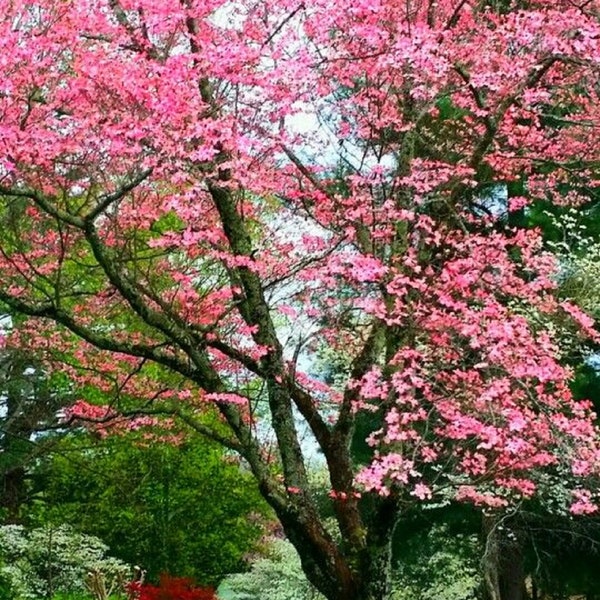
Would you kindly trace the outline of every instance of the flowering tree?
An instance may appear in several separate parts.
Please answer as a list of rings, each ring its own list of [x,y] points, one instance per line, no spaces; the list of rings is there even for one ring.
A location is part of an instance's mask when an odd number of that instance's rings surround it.
[[[599,9],[596,0],[412,0],[196,1],[136,0],[14,0],[3,3],[0,44],[1,301],[33,319],[10,340],[46,352],[48,361],[61,360],[76,382],[112,393],[129,411],[176,414],[244,457],[299,555],[309,580],[329,599],[384,599],[389,592],[390,539],[399,513],[407,504],[458,498],[496,509],[544,489],[550,477],[572,479],[572,511],[595,511],[593,493],[577,481],[597,474],[598,449],[590,404],[572,400],[557,340],[562,334],[597,342],[593,322],[575,304],[555,296],[557,266],[536,231],[511,228],[513,216],[537,199],[584,207],[597,196],[598,148],[593,136],[598,117]],[[340,542],[326,528],[309,490],[297,419],[304,419],[327,463]],[[325,349],[342,357],[344,379],[331,386],[307,373],[311,357]],[[370,424],[368,461],[356,465],[350,449],[357,421],[367,415]],[[255,416],[264,404],[277,452],[270,452]],[[212,429],[194,418],[209,406],[216,407],[225,425]],[[84,416],[88,406],[80,402],[71,416]],[[275,477],[272,460],[279,462],[282,478]]]

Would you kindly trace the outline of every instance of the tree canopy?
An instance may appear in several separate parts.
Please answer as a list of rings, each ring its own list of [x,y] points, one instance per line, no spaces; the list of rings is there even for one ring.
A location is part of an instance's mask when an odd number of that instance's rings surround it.
[[[410,505],[463,500],[497,511],[562,484],[564,507],[581,514],[595,511],[599,448],[590,402],[574,398],[568,385],[572,375],[560,340],[576,340],[568,352],[594,348],[599,338],[592,319],[573,300],[557,293],[560,268],[539,230],[516,227],[513,217],[539,202],[583,208],[597,202],[600,7],[596,1],[551,0],[303,0],[181,0],[14,0],[4,3],[0,21],[0,250],[1,302],[32,319],[6,342],[34,349],[82,388],[112,395],[111,407],[100,408],[82,399],[66,416],[92,418],[100,426],[125,416],[147,421],[168,412],[242,456],[297,550],[308,578],[328,600],[382,600],[389,595],[390,540],[399,516]],[[331,533],[309,488],[299,420],[309,429],[327,464],[338,536]],[[314,357],[325,351],[340,357],[342,374],[330,385],[310,371]],[[212,428],[196,417],[209,405],[216,406],[223,422]],[[358,431],[368,442],[359,462],[350,449]]]

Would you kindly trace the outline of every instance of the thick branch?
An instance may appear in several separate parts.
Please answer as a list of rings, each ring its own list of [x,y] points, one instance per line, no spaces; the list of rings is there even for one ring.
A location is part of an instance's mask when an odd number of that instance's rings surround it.
[[[255,342],[268,348],[268,353],[261,361],[266,380],[273,425],[281,455],[285,479],[288,486],[306,490],[308,485],[302,453],[295,424],[290,397],[283,384],[286,370],[283,359],[283,351],[270,315],[268,304],[264,296],[261,281],[257,274],[245,267],[239,267],[231,270],[232,277],[242,286],[243,294],[239,301],[240,314],[248,324],[257,328],[253,335]],[[230,191],[223,187],[209,184],[209,189],[221,220],[224,231],[234,255],[251,257],[252,245],[250,237]]]
[[[66,223],[80,229],[84,228],[84,222],[81,218],[60,209],[56,206],[56,198],[46,196],[35,190],[22,189],[0,186],[0,194],[17,198],[26,198],[31,200],[45,212],[58,220]]]
[[[326,195],[331,196],[322,184],[317,178],[306,166],[292,150],[287,145],[281,145],[281,148],[288,158],[297,168],[300,172],[317,190]]]
[[[121,199],[136,188],[141,183],[151,175],[153,169],[146,169],[138,175],[112,193],[103,195],[99,197],[98,202],[94,209],[89,212],[84,218],[85,222],[92,222],[100,215],[109,208],[109,206]]]
[[[527,76],[514,92],[503,99],[496,108],[493,115],[487,114],[481,119],[485,127],[485,132],[476,144],[468,164],[477,172],[494,141],[501,123],[508,110],[516,103],[523,92],[537,85],[552,66],[562,58],[555,55],[550,55],[531,68]],[[488,106],[481,91],[471,84],[470,74],[460,65],[454,65],[454,69],[468,87],[477,107],[482,110],[487,110]],[[455,201],[463,194],[466,188],[464,184],[459,184],[452,190],[452,197]]]
[[[461,0],[457,5],[453,13],[448,20],[445,29],[451,29],[456,26],[459,20],[461,11],[466,4],[467,4],[467,0]]]

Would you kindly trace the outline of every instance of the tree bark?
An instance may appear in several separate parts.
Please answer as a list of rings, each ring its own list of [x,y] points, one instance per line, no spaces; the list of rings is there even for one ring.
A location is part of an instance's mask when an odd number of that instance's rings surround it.
[[[285,513],[277,512],[288,538],[299,554],[304,572],[311,583],[329,600],[388,600],[391,593],[392,547],[392,538],[398,515],[396,503],[388,499],[370,499],[368,508],[374,510],[366,525],[365,536],[361,544],[353,544],[352,540],[342,539],[339,543],[321,529],[320,519],[311,519],[309,513],[297,505],[295,512]]]
[[[18,466],[4,472],[2,476],[2,485],[0,507],[5,511],[4,522],[8,524],[16,524],[20,522],[20,509],[26,497],[26,473],[24,467]]]
[[[527,596],[526,592],[522,545],[517,532],[512,530],[507,519],[501,519],[495,516],[489,516],[483,515],[483,529],[485,548],[482,565],[484,584],[484,593],[487,600],[525,600]]]

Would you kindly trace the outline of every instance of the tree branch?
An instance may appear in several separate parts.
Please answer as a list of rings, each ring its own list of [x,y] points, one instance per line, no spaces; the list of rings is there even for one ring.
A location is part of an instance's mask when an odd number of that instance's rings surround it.
[[[0,186],[0,194],[13,197],[26,198],[31,200],[45,212],[58,220],[62,221],[79,229],[83,229],[85,224],[83,219],[56,207],[56,198],[46,196],[35,190],[22,189]]]
[[[128,182],[110,194],[105,194],[99,197],[97,206],[92,210],[83,218],[84,222],[88,223],[92,222],[108,208],[112,204],[123,198],[127,194],[135,189],[136,187],[150,176],[153,170],[150,168],[143,171]]]

